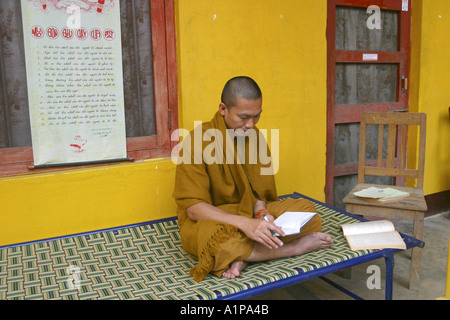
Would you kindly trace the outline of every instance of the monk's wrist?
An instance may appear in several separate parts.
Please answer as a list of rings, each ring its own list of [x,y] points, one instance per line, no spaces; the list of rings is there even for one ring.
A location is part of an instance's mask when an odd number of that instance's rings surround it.
[[[268,209],[264,208],[262,209],[261,209],[255,214],[255,218],[259,219],[263,218],[265,214],[269,214],[270,213]]]

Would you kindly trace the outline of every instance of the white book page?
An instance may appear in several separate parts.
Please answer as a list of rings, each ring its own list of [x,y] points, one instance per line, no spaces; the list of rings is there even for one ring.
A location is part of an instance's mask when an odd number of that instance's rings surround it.
[[[376,249],[391,248],[406,249],[406,245],[401,237],[398,232],[386,232],[382,233],[366,234],[355,235],[351,235],[347,236],[348,242],[352,250],[363,249]]]
[[[395,228],[391,221],[385,220],[381,220],[377,221],[364,222],[351,224],[341,225],[344,235],[366,234],[384,232],[395,231]]]
[[[274,221],[276,225],[292,229],[299,227],[304,223],[308,221],[311,217],[315,215],[317,213],[307,212],[285,212]]]
[[[307,223],[316,213],[314,212],[286,212],[281,215],[274,221],[275,225],[276,225],[282,228],[286,235],[294,234],[299,233],[301,227]]]
[[[382,188],[370,187],[354,193],[354,195],[360,197],[378,199],[389,198],[403,196],[407,195],[409,193],[390,188]]]

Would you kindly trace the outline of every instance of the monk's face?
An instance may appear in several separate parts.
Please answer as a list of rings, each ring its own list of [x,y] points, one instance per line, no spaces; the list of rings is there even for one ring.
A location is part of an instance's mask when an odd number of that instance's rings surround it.
[[[237,104],[229,109],[227,107],[225,104],[221,103],[219,107],[219,110],[224,119],[228,129],[241,129],[245,132],[249,129],[253,128],[259,120],[262,112],[262,98],[254,100],[249,100],[242,98],[238,98]]]

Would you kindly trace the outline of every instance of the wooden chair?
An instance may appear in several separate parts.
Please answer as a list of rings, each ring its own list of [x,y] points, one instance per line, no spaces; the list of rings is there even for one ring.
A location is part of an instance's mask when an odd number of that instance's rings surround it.
[[[358,169],[358,183],[343,200],[346,205],[346,210],[351,213],[359,215],[414,221],[413,237],[423,241],[424,214],[428,209],[424,198],[423,189],[425,156],[426,136],[426,115],[422,113],[399,113],[389,112],[387,113],[363,113],[360,129],[359,164]],[[395,202],[385,203],[377,203],[355,196],[354,193],[363,189],[373,186],[380,188],[393,186],[392,185],[366,184],[367,176],[384,176],[393,177],[394,189],[410,192],[410,197]],[[416,169],[411,169],[406,166],[408,126],[419,126],[419,148]],[[366,160],[367,125],[378,125],[378,160]],[[410,279],[409,288],[417,291],[419,280],[419,274],[421,254],[421,248],[412,248]],[[384,125],[387,125],[387,156],[383,157]],[[404,187],[407,178],[416,179],[416,187]]]

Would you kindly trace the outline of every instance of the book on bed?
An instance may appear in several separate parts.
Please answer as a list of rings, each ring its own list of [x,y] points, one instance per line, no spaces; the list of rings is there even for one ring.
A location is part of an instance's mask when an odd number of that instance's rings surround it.
[[[387,220],[381,220],[375,221],[357,223],[341,225],[344,235],[347,240],[349,245],[352,250],[373,249],[383,249],[387,248],[402,249],[406,249],[406,245],[399,233],[396,231],[392,222]]]
[[[281,215],[276,219],[275,218],[274,224],[281,227],[286,236],[300,233],[303,226],[307,224],[317,213],[315,212],[295,212],[289,211],[291,212],[286,212]],[[277,233],[274,233],[275,236],[281,236]]]

